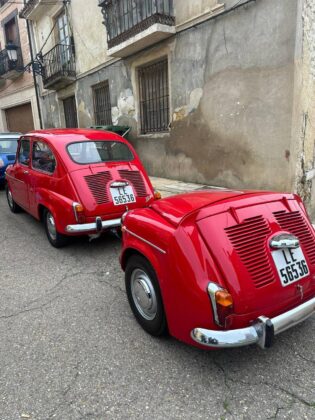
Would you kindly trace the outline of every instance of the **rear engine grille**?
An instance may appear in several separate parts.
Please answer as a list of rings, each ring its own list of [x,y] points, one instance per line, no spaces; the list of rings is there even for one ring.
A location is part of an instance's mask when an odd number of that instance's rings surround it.
[[[102,204],[107,203],[110,201],[107,193],[107,189],[106,187],[109,181],[113,179],[109,171],[105,171],[96,174],[90,175],[88,175],[84,177],[91,192],[96,201],[97,204]]]
[[[297,237],[302,245],[311,263],[315,265],[315,241],[310,229],[302,215],[299,211],[288,212],[284,211],[281,211],[273,213],[279,225],[282,229],[291,233]]]
[[[270,235],[271,230],[266,220],[261,216],[258,216],[246,219],[243,223],[226,228],[227,235],[245,267],[249,273],[256,288],[259,288],[268,285],[274,281],[274,275],[269,260],[265,244],[266,242],[266,238]]]
[[[119,173],[122,178],[128,180],[134,187],[138,196],[141,197],[145,197],[147,194],[146,188],[141,174],[139,171],[119,170]]]

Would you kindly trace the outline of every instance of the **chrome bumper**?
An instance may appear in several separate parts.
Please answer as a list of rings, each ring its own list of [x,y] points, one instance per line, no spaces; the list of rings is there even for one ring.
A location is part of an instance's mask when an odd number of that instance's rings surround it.
[[[271,347],[274,336],[298,324],[306,319],[315,312],[315,298],[312,299],[302,304],[297,307],[271,319],[261,316],[250,326],[245,328],[232,330],[223,331],[209,330],[201,328],[196,328],[191,331],[191,337],[198,343],[205,346],[215,348],[220,348],[239,347],[257,343],[256,344],[263,348]]]
[[[121,218],[103,221],[99,218],[96,218],[96,221],[92,223],[79,224],[71,225],[67,225],[66,230],[67,232],[72,233],[78,233],[95,232],[99,232],[105,229],[108,229],[120,226],[121,224]]]

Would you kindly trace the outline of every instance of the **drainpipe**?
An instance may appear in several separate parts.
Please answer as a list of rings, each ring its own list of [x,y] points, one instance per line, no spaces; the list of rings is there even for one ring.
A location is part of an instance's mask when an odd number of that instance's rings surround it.
[[[35,90],[37,106],[38,113],[39,117],[40,126],[41,130],[43,127],[41,110],[40,106],[39,91],[35,73],[33,67],[32,69],[33,77]],[[31,62],[34,63],[34,56],[32,43],[30,27],[30,24],[28,19],[26,19],[29,45],[30,50]]]

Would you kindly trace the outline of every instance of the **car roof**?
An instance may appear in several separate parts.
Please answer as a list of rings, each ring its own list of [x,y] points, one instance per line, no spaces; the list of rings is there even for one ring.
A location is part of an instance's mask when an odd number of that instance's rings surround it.
[[[26,133],[24,136],[28,136],[37,137],[48,140],[55,145],[59,144],[62,145],[68,144],[74,142],[91,141],[104,140],[111,141],[116,140],[124,142],[128,144],[126,140],[120,136],[112,132],[103,130],[89,129],[46,129],[44,130],[37,130]]]

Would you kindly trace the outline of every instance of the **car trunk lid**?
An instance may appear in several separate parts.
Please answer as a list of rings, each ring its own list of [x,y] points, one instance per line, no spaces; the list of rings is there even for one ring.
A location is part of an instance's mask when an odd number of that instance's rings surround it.
[[[201,234],[220,269],[224,283],[233,296],[235,304],[235,313],[240,314],[261,311],[261,315],[273,316],[273,313],[264,313],[266,307],[272,308],[272,311],[285,310],[308,298],[315,290],[315,238],[314,231],[299,203],[294,199],[265,200],[261,196],[256,205],[242,206],[241,199],[238,204],[222,212],[197,219],[197,225]],[[271,248],[270,242],[273,237],[281,233],[288,233],[298,238],[302,252],[309,270],[309,274],[295,281],[288,281],[287,286],[281,283],[273,253],[278,252],[278,260],[282,258],[284,266],[290,266],[296,263],[289,258],[286,265],[285,256],[279,256],[279,252]],[[290,267],[289,272],[294,269]],[[298,266],[294,267],[299,270]]]
[[[129,163],[124,164],[120,163],[102,163],[86,166],[81,169],[73,171],[70,174],[76,188],[81,203],[84,207],[86,216],[91,217],[108,214],[122,213],[126,208],[130,209],[138,207],[143,207],[153,199],[153,195],[148,183],[137,166],[133,164]],[[133,194],[135,198],[135,202],[114,204],[113,197],[114,191],[120,188],[120,192],[123,193],[123,186],[131,187],[127,191]]]

